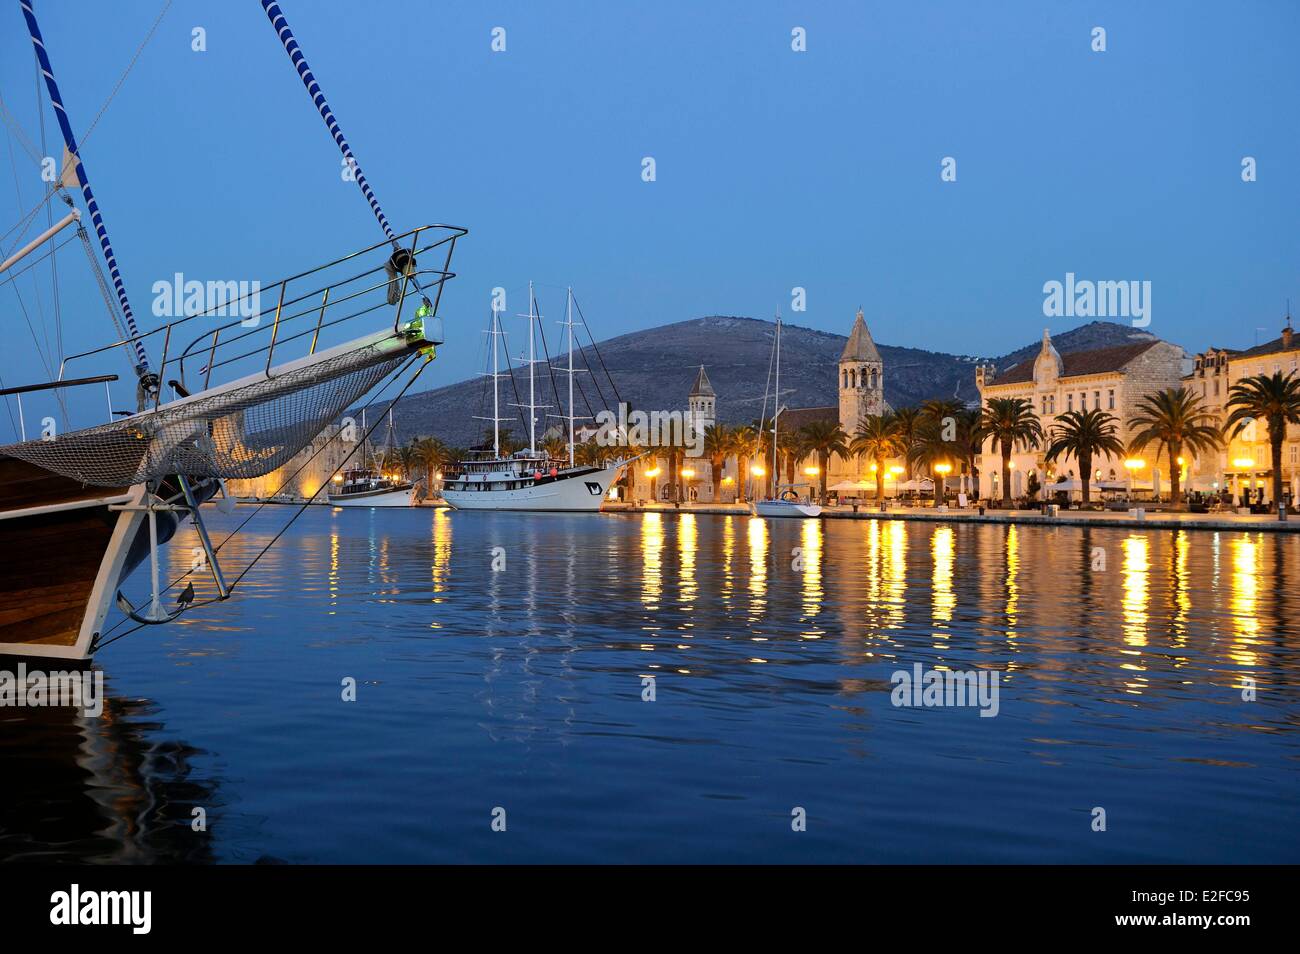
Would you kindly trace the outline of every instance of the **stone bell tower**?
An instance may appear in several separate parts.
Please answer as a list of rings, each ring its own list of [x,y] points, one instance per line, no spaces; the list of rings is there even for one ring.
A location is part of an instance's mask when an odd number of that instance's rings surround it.
[[[716,394],[708,378],[703,365],[701,365],[693,386],[688,397],[688,408],[691,418],[701,430],[716,423]]]
[[[859,308],[850,336],[839,361],[839,422],[842,429],[851,436],[858,430],[860,420],[865,416],[883,414],[888,408],[883,395],[883,361],[864,320],[863,312]]]

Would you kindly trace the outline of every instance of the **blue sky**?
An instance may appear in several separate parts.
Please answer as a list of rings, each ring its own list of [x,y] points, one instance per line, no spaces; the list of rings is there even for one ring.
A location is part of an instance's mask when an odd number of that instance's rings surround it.
[[[1001,3],[697,2],[416,3],[284,0],[284,9],[389,217],[399,229],[437,220],[469,227],[444,304],[449,340],[429,387],[475,371],[491,287],[573,283],[599,338],[711,313],[769,316],[778,308],[794,323],[846,334],[860,304],[878,341],[970,354],[998,354],[1079,322],[1042,316],[1043,283],[1072,271],[1082,278],[1152,282],[1152,332],[1189,347],[1250,345],[1277,332],[1288,296],[1300,304],[1300,45],[1300,3]],[[177,0],[83,150],[137,311],[147,316],[152,282],[172,275],[273,280],[382,237],[355,185],[340,180],[340,158],[255,0],[214,4]],[[162,3],[39,0],[36,7],[73,122],[83,132],[111,90]],[[31,52],[16,1],[0,6],[0,93],[29,136],[38,137]],[[0,221],[5,229],[40,196],[35,164],[14,144],[15,170],[0,174]],[[39,378],[11,288],[0,288],[11,344],[0,357],[5,382]],[[64,336],[93,341],[110,333],[101,308],[68,292]],[[1258,182],[1241,182],[1242,157],[1258,159]],[[85,267],[69,256],[67,280],[87,287]],[[807,288],[807,312],[791,313],[792,287]],[[957,159],[957,182],[940,181],[942,157]],[[1107,29],[1107,52],[1090,50],[1092,27]],[[807,29],[807,52],[791,51],[791,28]],[[656,158],[657,182],[641,181],[642,157]],[[193,27],[207,30],[207,52],[190,51]],[[506,28],[507,52],[490,51],[494,26]]]

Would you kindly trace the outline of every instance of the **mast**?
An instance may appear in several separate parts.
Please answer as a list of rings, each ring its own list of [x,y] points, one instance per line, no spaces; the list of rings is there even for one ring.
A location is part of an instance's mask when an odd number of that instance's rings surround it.
[[[148,358],[139,336],[139,330],[127,296],[126,289],[98,204],[91,189],[85,168],[79,153],[79,148],[64,105],[32,6],[33,0],[19,0],[46,86],[69,157],[75,162],[75,173],[99,241],[111,277],[137,362],[135,371],[142,380],[150,375]]]
[[[529,447],[530,453],[535,455],[536,451],[535,430],[536,419],[535,414],[535,376],[534,372],[535,356],[534,316],[535,308],[535,301],[533,291],[533,283],[529,281],[529,312],[528,317],[529,339],[529,438]]]
[[[494,307],[488,329],[485,333],[489,338],[492,351],[491,372],[478,372],[483,376],[492,377],[493,403],[493,415],[489,418],[475,415],[475,419],[493,421],[493,458],[497,459],[501,458],[499,425],[501,420],[498,382],[500,377],[498,343],[497,339],[505,336],[500,329],[499,310]]]
[[[494,459],[500,459],[499,408],[499,389],[498,385],[499,369],[499,359],[496,335],[500,334],[499,327],[499,311],[494,308],[493,313],[492,351],[493,379],[493,442]]]
[[[778,484],[779,474],[777,450],[778,426],[780,410],[780,357],[781,319],[779,309],[776,315],[775,348],[775,381],[774,414],[772,432],[773,458],[772,483],[774,495]]]
[[[574,394],[573,389],[574,384],[573,351],[572,291],[570,285],[567,290],[566,305],[566,322],[568,333],[568,395],[569,413],[568,417],[569,431],[568,447],[570,468],[575,466]]]

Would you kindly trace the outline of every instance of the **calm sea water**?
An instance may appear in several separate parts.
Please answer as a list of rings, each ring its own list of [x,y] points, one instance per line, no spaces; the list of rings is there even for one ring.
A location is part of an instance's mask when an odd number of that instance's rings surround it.
[[[772,521],[713,516],[463,514],[311,508],[252,571],[229,603],[195,609],[183,623],[135,632],[99,655],[111,699],[104,719],[83,719],[69,712],[0,710],[0,857],[55,860],[245,862],[761,862],[1300,862],[1299,639],[1295,614],[1300,536],[860,521]],[[897,708],[890,702],[891,673],[914,665],[1001,672],[1000,713],[983,719],[975,708]],[[267,507],[224,552],[228,574],[249,561],[293,511]],[[169,550],[173,575],[190,560],[191,532]],[[240,513],[208,517],[219,540]],[[207,833],[190,830],[194,807],[207,811]],[[1092,831],[1093,808],[1105,808],[1107,831]],[[793,809],[806,810],[807,831],[792,832]],[[642,701],[645,675],[655,675],[655,702]],[[357,680],[356,702],[341,700],[344,679]],[[505,808],[506,832],[490,830],[495,808]],[[1258,684],[1257,701],[1242,701],[1244,678]]]

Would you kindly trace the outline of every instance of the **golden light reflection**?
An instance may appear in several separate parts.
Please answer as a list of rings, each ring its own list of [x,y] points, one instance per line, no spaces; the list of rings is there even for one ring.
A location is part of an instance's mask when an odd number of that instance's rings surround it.
[[[801,539],[803,570],[801,581],[802,589],[804,621],[811,623],[820,612],[823,595],[822,573],[823,526],[821,520],[806,520],[801,522]],[[802,636],[814,638],[819,637],[824,633],[814,626],[804,632]]]
[[[335,615],[336,611],[333,607],[337,606],[340,593],[340,541],[337,527],[333,527],[330,532],[329,539],[329,546],[330,560],[327,578],[327,586],[330,608],[329,615]]]
[[[720,583],[721,598],[724,606],[730,608],[735,586],[733,575],[733,565],[736,547],[735,519],[728,517],[722,520],[722,573]]]
[[[442,603],[446,597],[440,596],[449,588],[452,546],[452,527],[453,523],[446,510],[439,508],[434,513],[432,528],[432,543],[433,549],[431,569],[431,580],[434,603]]]
[[[1253,647],[1259,644],[1258,595],[1259,545],[1247,535],[1231,541],[1233,571],[1230,607],[1235,623],[1235,637],[1228,656],[1239,665],[1254,667],[1258,662],[1258,655]]]
[[[1188,534],[1185,530],[1181,530],[1175,535],[1173,565],[1173,602],[1174,606],[1173,631],[1173,645],[1177,647],[1185,646],[1188,636],[1188,622],[1191,606],[1189,586],[1188,565],[1190,542]]]
[[[933,563],[932,588],[932,618],[937,627],[945,627],[952,621],[956,598],[953,587],[953,574],[955,558],[954,533],[952,527],[936,527],[931,536],[931,548]],[[945,632],[935,632],[935,637],[946,638],[949,634]]]
[[[1006,637],[1013,642],[1017,635],[1015,627],[1017,623],[1020,597],[1019,575],[1021,566],[1019,532],[1013,523],[1008,528],[1006,536]]]
[[[689,611],[693,606],[697,595],[698,587],[696,576],[696,558],[698,542],[698,529],[695,515],[684,513],[678,518],[678,546],[680,565],[678,588],[680,605]]]
[[[1123,542],[1123,586],[1124,592],[1122,604],[1125,642],[1134,647],[1146,646],[1147,642],[1148,609],[1150,597],[1149,564],[1149,544],[1146,536],[1128,536]]]
[[[765,519],[754,517],[748,520],[748,536],[750,567],[749,581],[750,605],[750,619],[752,623],[761,617],[765,602],[767,579],[768,526]]]
[[[656,512],[647,512],[643,514],[641,539],[642,561],[642,602],[649,609],[656,609],[662,596],[662,582],[663,578],[662,555],[664,540],[662,521],[662,515]]]
[[[888,523],[884,566],[885,588],[885,600],[888,606],[886,627],[891,628],[901,628],[904,621],[904,608],[906,596],[906,550],[907,544],[905,524],[901,521],[895,520]]]

